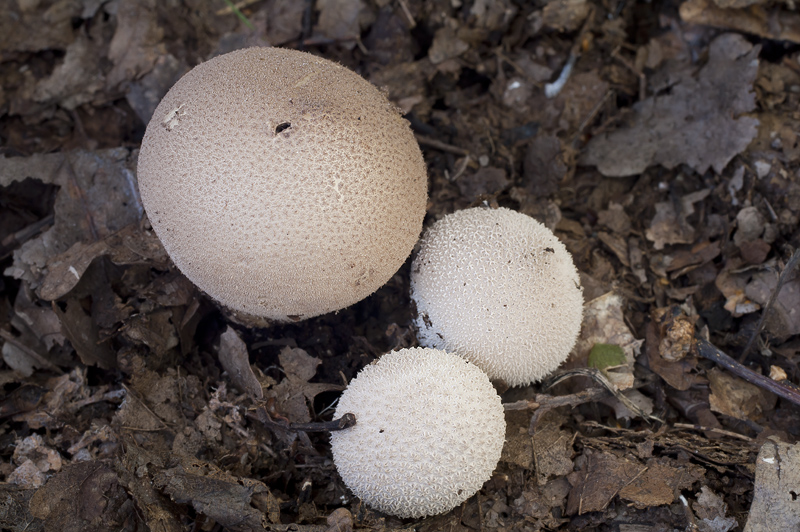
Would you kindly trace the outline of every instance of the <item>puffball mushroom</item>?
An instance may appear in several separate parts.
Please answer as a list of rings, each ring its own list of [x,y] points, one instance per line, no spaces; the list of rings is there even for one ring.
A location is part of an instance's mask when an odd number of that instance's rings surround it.
[[[575,344],[581,327],[583,298],[578,273],[566,248],[551,231],[531,217],[506,208],[492,209],[478,207],[455,212],[432,224],[423,237],[411,270],[411,295],[418,313],[415,323],[420,343],[425,346],[453,352],[476,364],[494,380],[501,380],[513,387],[540,380],[557,368],[568,356]]]
[[[474,365],[455,355],[434,349],[408,348],[383,355],[378,361],[365,367],[350,383],[339,400],[335,415],[339,417],[349,412],[356,415],[355,427],[331,433],[331,443],[335,466],[348,488],[366,504],[380,511],[400,517],[420,517],[446,512],[470,497],[489,479],[500,458],[505,436],[504,410],[499,397],[486,375]]]
[[[341,65],[303,52],[276,48],[249,48],[219,56],[199,65],[181,78],[161,101],[147,127],[138,161],[138,179],[142,200],[153,227],[176,266],[201,289],[227,307],[254,316],[280,321],[297,320],[341,309],[363,299],[389,280],[409,255],[420,234],[427,196],[426,166],[407,121],[376,87]]]

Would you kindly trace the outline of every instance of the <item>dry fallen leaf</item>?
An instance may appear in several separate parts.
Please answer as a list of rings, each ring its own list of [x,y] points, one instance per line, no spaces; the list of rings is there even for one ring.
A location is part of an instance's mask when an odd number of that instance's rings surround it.
[[[263,392],[262,387],[255,375],[249,361],[249,357],[246,345],[233,328],[228,327],[220,336],[219,358],[220,362],[236,387],[245,392],[255,399],[263,399]]]
[[[320,359],[313,357],[302,349],[286,347],[279,353],[279,359],[285,374],[285,379],[265,393],[266,398],[275,398],[279,412],[287,417],[292,423],[302,423],[311,421],[308,402],[313,400],[316,395],[325,391],[342,390],[343,386],[324,383],[312,383],[308,382],[315,375],[317,366],[321,363]]]
[[[667,95],[657,94],[633,105],[633,118],[628,125],[610,133],[594,137],[587,146],[581,164],[597,166],[601,173],[608,176],[628,176],[642,173],[647,167],[659,164],[671,169],[681,164],[687,164],[703,175],[710,166],[719,174],[732,158],[746,148],[757,135],[758,119],[743,115],[755,109],[755,97],[752,86],[758,71],[758,54],[761,46],[752,46],[740,34],[724,34],[710,43],[708,63],[696,75],[682,74]]]

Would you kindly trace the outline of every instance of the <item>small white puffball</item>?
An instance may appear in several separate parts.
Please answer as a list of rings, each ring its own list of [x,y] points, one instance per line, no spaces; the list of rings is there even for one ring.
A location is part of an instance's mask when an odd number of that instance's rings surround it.
[[[421,517],[446,512],[472,496],[490,477],[500,458],[505,436],[504,410],[499,397],[485,374],[474,365],[455,355],[434,349],[410,348],[385,354],[376,362],[364,368],[351,382],[340,398],[335,414],[337,418],[349,412],[356,415],[355,427],[331,433],[331,444],[335,464],[340,475],[350,490],[366,504],[380,511],[400,517]]]
[[[412,266],[411,291],[418,313],[415,323],[420,343],[425,346],[453,352],[476,364],[493,380],[501,380],[512,386],[524,385],[540,380],[556,369],[568,356],[575,344],[581,327],[583,299],[579,276],[569,252],[551,231],[531,217],[506,208],[492,209],[479,207],[455,212],[438,221],[425,233]]]

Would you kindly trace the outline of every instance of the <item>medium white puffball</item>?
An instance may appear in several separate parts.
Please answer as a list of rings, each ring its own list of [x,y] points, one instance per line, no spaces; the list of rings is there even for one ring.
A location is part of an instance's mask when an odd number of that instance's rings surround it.
[[[494,380],[501,380],[512,386],[524,385],[540,380],[556,369],[568,356],[575,344],[581,327],[583,299],[579,275],[569,252],[551,231],[531,217],[506,208],[492,209],[479,207],[456,212],[446,216],[428,229],[421,241],[419,251],[412,265],[411,292],[418,314],[415,322],[420,343],[425,346],[453,352],[476,364]]]

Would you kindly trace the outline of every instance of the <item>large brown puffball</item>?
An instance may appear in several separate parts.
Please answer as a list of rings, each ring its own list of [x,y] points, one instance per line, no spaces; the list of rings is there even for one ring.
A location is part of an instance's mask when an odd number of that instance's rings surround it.
[[[490,477],[498,463],[505,439],[505,417],[500,398],[485,374],[474,365],[453,354],[434,349],[408,348],[383,355],[378,361],[365,367],[350,383],[339,400],[335,416],[354,413],[357,421],[354,427],[331,433],[331,445],[335,465],[346,485],[366,504],[380,511],[401,517],[419,517],[447,512],[477,492]]]
[[[243,313],[279,321],[298,320],[341,309],[363,299],[389,280],[409,255],[420,234],[427,196],[426,167],[408,124],[379,90],[355,73],[338,64],[303,52],[274,48],[248,48],[213,58],[190,71],[173,86],[155,111],[144,136],[138,162],[138,177],[142,200],[155,231],[177,267],[200,288],[227,307]]]
[[[493,209],[479,207],[455,212],[434,223],[421,239],[419,251],[412,265],[411,294],[418,312],[416,323],[420,344],[453,352],[476,364],[491,378],[515,386],[541,380],[565,361],[576,342],[581,326],[583,310],[583,296],[578,272],[567,249],[550,230],[529,216],[505,208]]]

